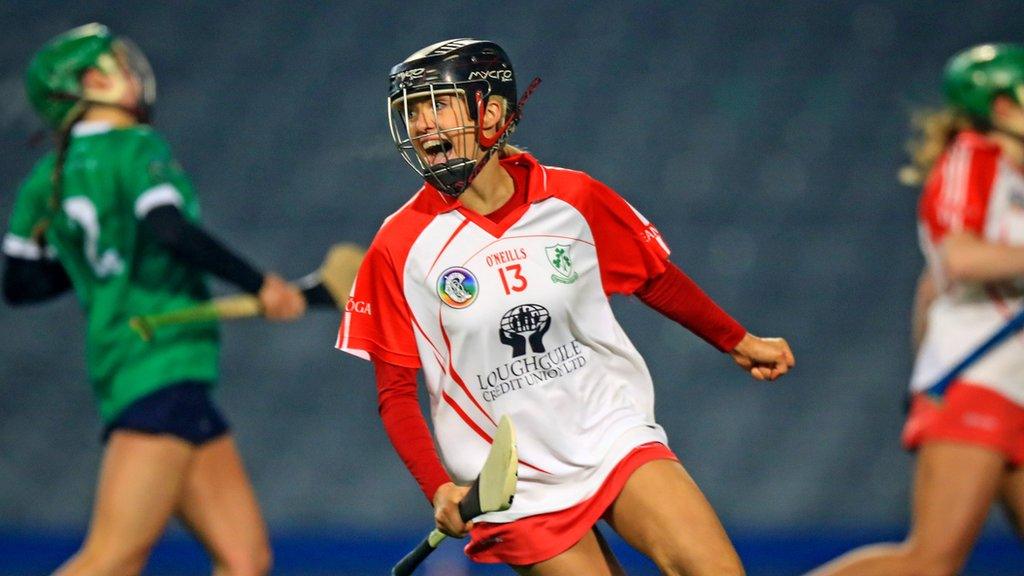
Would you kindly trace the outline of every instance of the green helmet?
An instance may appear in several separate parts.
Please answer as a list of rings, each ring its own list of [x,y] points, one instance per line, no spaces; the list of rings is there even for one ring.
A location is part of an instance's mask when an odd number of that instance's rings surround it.
[[[100,68],[109,73],[113,60],[105,55],[121,58],[138,79],[142,87],[138,109],[132,112],[144,117],[155,99],[155,84],[149,64],[144,55],[129,40],[113,36],[106,26],[95,22],[74,28],[51,39],[33,56],[26,73],[26,90],[30,103],[47,124],[56,129],[62,129],[77,116],[89,102],[85,99],[81,82],[82,75],[88,68]]]
[[[951,58],[944,69],[943,86],[947,101],[953,107],[977,121],[988,123],[990,119],[991,107],[996,96],[1004,94],[1008,95],[1021,104],[1024,97],[1024,46],[1009,43],[979,45],[962,51]]]

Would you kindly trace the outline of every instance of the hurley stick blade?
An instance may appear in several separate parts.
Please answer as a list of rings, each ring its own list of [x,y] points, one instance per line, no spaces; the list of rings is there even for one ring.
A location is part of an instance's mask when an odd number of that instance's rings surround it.
[[[508,416],[503,416],[500,421],[487,458],[478,477],[471,486],[470,490],[460,504],[460,515],[464,521],[468,521],[484,513],[507,510],[511,505],[515,493],[518,467],[518,458],[514,428]]]
[[[343,309],[363,258],[365,251],[361,246],[350,243],[341,243],[333,246],[329,251],[319,271],[320,280],[338,305],[339,309]]]
[[[503,416],[500,421],[486,460],[479,475],[459,505],[460,516],[465,523],[484,513],[507,510],[511,505],[516,488],[518,461],[514,428],[508,416]],[[392,568],[391,576],[410,576],[416,569],[446,537],[440,530],[435,529]]]

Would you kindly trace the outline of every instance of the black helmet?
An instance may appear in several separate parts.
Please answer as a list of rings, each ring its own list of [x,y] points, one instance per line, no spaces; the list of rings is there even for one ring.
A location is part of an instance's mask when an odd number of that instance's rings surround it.
[[[449,195],[458,196],[466,189],[480,167],[485,164],[493,150],[500,149],[514,128],[518,115],[515,75],[509,58],[501,47],[490,41],[464,38],[444,41],[419,50],[391,69],[389,80],[388,113],[392,138],[406,162],[429,183]],[[409,98],[419,96],[433,100],[440,95],[456,95],[466,100],[470,119],[462,121],[462,126],[428,134],[447,143],[443,162],[430,165],[414,146],[414,141],[426,135],[411,137],[408,124]],[[479,125],[473,126],[491,96],[502,96],[506,105],[506,121],[494,137],[484,139]],[[467,136],[469,145],[473,143],[469,135],[476,135],[476,142],[486,153],[480,161],[467,158],[448,158],[451,137]]]

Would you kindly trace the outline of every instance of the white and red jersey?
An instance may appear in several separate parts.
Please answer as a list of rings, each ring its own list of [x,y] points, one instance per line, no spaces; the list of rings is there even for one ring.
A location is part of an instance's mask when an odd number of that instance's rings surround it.
[[[930,386],[1021,309],[1024,279],[1003,283],[951,282],[944,269],[938,251],[946,235],[952,232],[970,231],[989,243],[1024,246],[1024,174],[1002,152],[998,145],[976,132],[962,132],[939,160],[926,183],[919,205],[919,232],[921,245],[939,293],[928,312],[927,330],[916,360],[911,386],[912,391],[921,391]],[[1018,336],[989,353],[960,375],[960,379],[993,389],[1019,404],[1024,405],[1024,339]]]
[[[567,508],[592,496],[615,465],[635,447],[653,441],[667,443],[663,429],[655,422],[653,385],[646,365],[614,317],[608,300],[611,293],[629,294],[665,270],[669,251],[655,227],[611,189],[581,172],[543,166],[527,153],[502,159],[504,167],[528,172],[526,203],[495,224],[427,186],[385,222],[368,251],[359,272],[339,332],[337,348],[364,358],[372,356],[393,364],[422,369],[430,397],[431,417],[441,460],[454,481],[466,484],[476,476],[486,457],[499,418],[507,413],[516,426],[520,462],[517,495],[510,511],[485,515],[482,521],[501,522]]]

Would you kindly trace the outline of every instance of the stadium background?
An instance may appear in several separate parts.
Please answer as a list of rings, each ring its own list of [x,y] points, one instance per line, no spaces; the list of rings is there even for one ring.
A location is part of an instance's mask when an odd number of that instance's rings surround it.
[[[22,72],[31,54],[46,38],[75,25],[96,19],[135,39],[152,61],[158,80],[157,124],[198,186],[210,228],[261,265],[295,278],[316,266],[329,244],[347,239],[369,243],[379,224],[419,186],[389,141],[384,113],[386,73],[391,66],[425,44],[460,35],[495,39],[510,52],[523,88],[534,75],[544,78],[514,139],[545,163],[582,169],[613,186],[658,225],[682,267],[755,333],[788,337],[798,357],[798,369],[776,385],[755,383],[701,341],[634,301],[615,299],[620,320],[648,362],[656,382],[659,418],[676,450],[719,512],[753,575],[796,574],[860,542],[903,536],[911,459],[898,448],[903,393],[910,366],[908,319],[914,281],[921,265],[914,224],[915,192],[896,184],[910,109],[940,103],[938,81],[944,59],[965,45],[992,40],[1019,40],[1024,23],[1020,2],[750,2],[740,1],[564,3],[524,0],[513,3],[187,2],[3,2],[0,7],[0,213],[6,222],[17,183],[40,153],[25,144],[39,124],[23,97]],[[389,446],[377,417],[370,366],[332,349],[338,314],[318,311],[294,326],[244,322],[225,326],[221,404],[230,417],[271,527],[279,574],[381,574],[430,525],[429,507]],[[84,377],[81,316],[71,297],[24,310],[0,309],[0,574],[44,574],[75,548],[85,529],[99,457],[99,425]],[[997,512],[970,566],[970,574],[1019,574],[1024,556]],[[206,567],[198,548],[175,527],[158,548],[147,574],[200,574]],[[434,574],[464,574],[459,546],[448,542],[428,569]],[[633,574],[653,573],[649,565],[627,552],[624,559]]]

